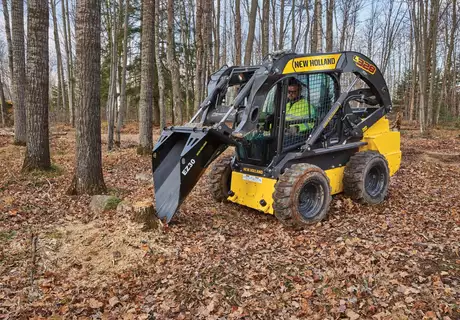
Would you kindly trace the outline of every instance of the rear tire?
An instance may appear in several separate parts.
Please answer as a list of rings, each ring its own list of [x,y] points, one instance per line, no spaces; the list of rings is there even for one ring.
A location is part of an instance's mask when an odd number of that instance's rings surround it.
[[[324,171],[318,167],[310,164],[294,164],[283,173],[275,185],[275,191],[273,195],[274,202],[273,204],[275,216],[285,225],[292,227],[300,228],[306,225],[316,223],[322,220],[326,217],[332,197],[328,178]]]
[[[383,202],[388,193],[389,181],[389,174],[388,163],[384,156],[377,152],[371,151],[366,151],[364,152],[359,152],[352,156],[347,164],[345,169],[343,182],[344,186],[344,193],[349,196],[354,200],[361,203],[370,204],[377,204]]]
[[[230,188],[231,184],[231,173],[232,175],[231,163],[233,156],[227,156],[219,159],[212,165],[211,170],[209,174],[210,187],[209,187],[212,195],[215,200],[220,202],[222,201],[226,201],[229,195]]]

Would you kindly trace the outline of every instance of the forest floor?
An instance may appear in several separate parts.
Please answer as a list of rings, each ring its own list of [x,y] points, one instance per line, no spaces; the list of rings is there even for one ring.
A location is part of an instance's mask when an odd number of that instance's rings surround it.
[[[156,232],[141,232],[140,226],[114,210],[95,215],[89,208],[90,197],[65,195],[73,173],[75,140],[73,131],[51,137],[53,172],[21,174],[25,148],[11,145],[12,137],[0,136],[0,319],[244,319],[460,319],[460,130],[433,130],[429,137],[419,135],[415,128],[407,128],[401,132],[403,159],[400,171],[391,179],[389,198],[382,204],[375,206],[359,205],[340,195],[334,197],[328,219],[299,232],[282,227],[275,217],[233,204],[215,203],[207,190],[208,179],[205,175],[182,206],[176,222]],[[136,131],[132,126],[122,138],[122,148],[106,153],[107,144],[103,141],[103,166],[105,181],[110,193],[128,201],[151,199],[153,195],[152,183],[136,179],[136,174],[151,172],[151,157],[136,155]],[[59,127],[52,130],[65,131],[67,127]]]

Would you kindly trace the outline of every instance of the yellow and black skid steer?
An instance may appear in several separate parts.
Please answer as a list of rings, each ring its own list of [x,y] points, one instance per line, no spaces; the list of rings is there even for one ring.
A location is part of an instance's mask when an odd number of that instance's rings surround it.
[[[343,192],[356,201],[371,204],[381,203],[387,195],[390,177],[399,169],[401,157],[399,132],[391,131],[386,115],[393,108],[386,83],[380,71],[368,57],[356,52],[343,52],[316,54],[298,54],[280,51],[268,55],[259,66],[225,66],[212,75],[208,85],[208,94],[189,124],[164,128],[153,150],[152,158],[157,216],[168,223],[209,165],[210,191],[216,200],[234,202],[275,216],[286,225],[297,227],[317,222],[325,218],[333,195]],[[230,145],[236,150],[232,156],[216,158]]]

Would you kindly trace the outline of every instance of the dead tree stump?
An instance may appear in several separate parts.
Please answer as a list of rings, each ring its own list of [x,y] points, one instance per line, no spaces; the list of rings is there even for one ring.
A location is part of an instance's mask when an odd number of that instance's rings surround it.
[[[161,225],[161,221],[157,218],[153,204],[151,201],[140,201],[133,204],[132,216],[132,220],[139,223],[143,224],[142,231],[151,230],[157,230]]]

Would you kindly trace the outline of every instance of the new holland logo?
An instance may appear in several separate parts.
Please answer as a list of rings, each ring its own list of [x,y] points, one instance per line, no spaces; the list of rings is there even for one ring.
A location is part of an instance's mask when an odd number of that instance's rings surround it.
[[[334,70],[336,67],[341,54],[324,54],[326,55],[311,56],[301,57],[290,60],[286,65],[283,71],[284,74],[290,73],[305,72],[311,71],[330,70]]]

